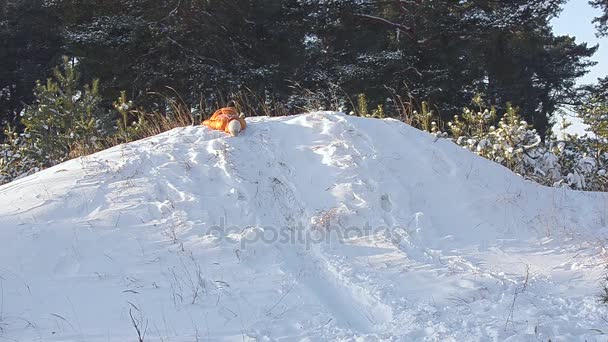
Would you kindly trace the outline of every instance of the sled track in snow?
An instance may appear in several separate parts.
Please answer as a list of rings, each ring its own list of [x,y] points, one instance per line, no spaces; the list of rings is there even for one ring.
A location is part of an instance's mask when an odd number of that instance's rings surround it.
[[[296,243],[283,245],[277,243],[275,247],[279,250],[285,264],[282,268],[303,286],[315,293],[319,300],[335,318],[336,324],[363,333],[371,333],[381,317],[374,317],[372,312],[385,305],[370,297],[356,292],[356,285],[352,284],[335,273],[335,269],[327,268],[331,265],[322,256],[321,252],[322,246]],[[296,194],[296,185],[289,180],[295,176],[297,172],[284,163],[281,154],[275,153],[280,149],[270,141],[276,141],[272,136],[270,130],[253,132],[252,143],[248,145],[251,149],[245,153],[258,156],[268,161],[267,172],[260,172],[265,176],[256,179],[234,161],[235,168],[242,175],[249,179],[255,179],[255,183],[259,184],[262,189],[271,189],[257,194],[258,202],[276,209],[281,221],[271,223],[280,229],[294,229],[297,224],[303,224],[306,231],[311,229],[310,223],[314,218],[305,210],[305,206]],[[249,194],[249,199],[257,196]]]

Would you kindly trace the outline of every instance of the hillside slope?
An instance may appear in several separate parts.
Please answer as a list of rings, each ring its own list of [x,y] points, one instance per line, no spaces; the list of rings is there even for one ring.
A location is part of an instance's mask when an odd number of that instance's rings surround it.
[[[136,324],[146,334],[145,341],[334,339],[464,341],[601,340],[600,330],[608,332],[608,309],[597,301],[605,264],[604,240],[608,235],[608,195],[547,188],[525,181],[498,165],[480,158],[448,141],[436,138],[396,121],[367,119],[322,112],[283,118],[251,118],[247,131],[235,139],[202,127],[186,127],[68,162],[0,187],[0,340],[89,341],[116,341],[137,340]]]

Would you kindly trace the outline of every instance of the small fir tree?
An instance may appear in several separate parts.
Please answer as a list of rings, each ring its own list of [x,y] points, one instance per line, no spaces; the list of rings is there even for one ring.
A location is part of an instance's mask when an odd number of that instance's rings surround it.
[[[90,84],[86,84],[80,88],[80,77],[76,65],[68,57],[64,57],[61,65],[54,69],[53,76],[44,83],[37,81],[35,91],[35,100],[33,104],[26,107],[21,114],[21,123],[25,129],[19,134],[9,127],[5,131],[6,141],[2,148],[4,152],[0,172],[4,176],[4,181],[12,179],[19,175],[28,174],[43,168],[55,165],[72,157],[89,154],[99,150],[104,146],[103,141],[109,134],[109,113],[103,110],[100,105],[102,100],[99,94],[99,81],[95,80]]]

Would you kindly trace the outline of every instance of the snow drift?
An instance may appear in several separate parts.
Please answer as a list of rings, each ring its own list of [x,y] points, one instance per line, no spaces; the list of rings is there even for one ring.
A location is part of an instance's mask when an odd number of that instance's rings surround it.
[[[136,341],[138,328],[147,341],[340,339],[387,340],[596,340],[608,329],[608,309],[596,299],[604,271],[608,197],[599,193],[584,193],[544,187],[525,181],[501,166],[480,158],[446,140],[439,139],[394,120],[375,120],[322,112],[290,117],[249,119],[248,129],[236,139],[203,127],[186,127],[68,162],[0,187],[0,340],[91,341]]]

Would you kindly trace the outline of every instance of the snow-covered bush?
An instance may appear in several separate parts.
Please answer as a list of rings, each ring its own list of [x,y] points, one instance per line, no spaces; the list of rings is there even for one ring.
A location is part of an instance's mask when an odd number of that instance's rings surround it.
[[[507,167],[523,177],[548,186],[563,186],[578,190],[601,191],[608,191],[608,180],[607,176],[608,158],[606,147],[598,138],[571,136],[562,141],[548,139],[544,143],[539,134],[517,113],[517,109],[508,105],[505,113],[495,126],[493,124],[496,120],[496,109],[483,109],[480,98],[475,102],[478,106],[478,110],[464,109],[462,115],[457,115],[448,124],[449,134],[446,135],[459,145],[483,157],[501,164]],[[447,134],[438,130],[433,126],[430,131],[439,136]]]
[[[0,184],[6,183],[19,177],[28,175],[35,172],[39,171],[39,164],[36,159],[30,157],[30,152],[28,146],[25,141],[28,137],[26,133],[18,133],[14,128],[9,125],[4,129],[5,142],[0,145]]]
[[[588,133],[583,136],[567,136],[565,141],[554,144],[553,152],[558,156],[562,171],[565,176],[564,182],[573,188],[595,191],[608,191],[608,179],[607,175],[608,167],[608,102],[605,97],[597,96],[590,96],[585,103],[577,108],[579,117],[587,126]]]
[[[608,167],[608,156],[599,145],[596,144],[595,139],[588,136],[582,137],[569,137],[568,140],[557,142],[553,147],[551,151],[557,156],[563,175],[563,179],[560,184],[565,184],[572,188],[577,189],[593,191],[608,191],[608,178],[606,174]]]
[[[448,124],[457,144],[466,148],[481,156],[506,166],[515,172],[525,177],[547,185],[551,185],[560,180],[559,166],[555,159],[542,143],[540,136],[519,116],[515,108],[509,105],[506,112],[494,127],[492,123],[496,117],[495,109],[474,111],[466,108],[461,116],[456,116],[453,121]]]
[[[560,156],[562,164],[568,175],[568,182],[579,188],[598,191],[608,191],[608,179],[607,175],[608,167],[608,101],[602,97],[590,97],[583,105],[578,108],[578,116],[587,126],[588,133],[581,137],[577,136],[568,136],[568,138],[563,144],[559,144],[556,153]]]

